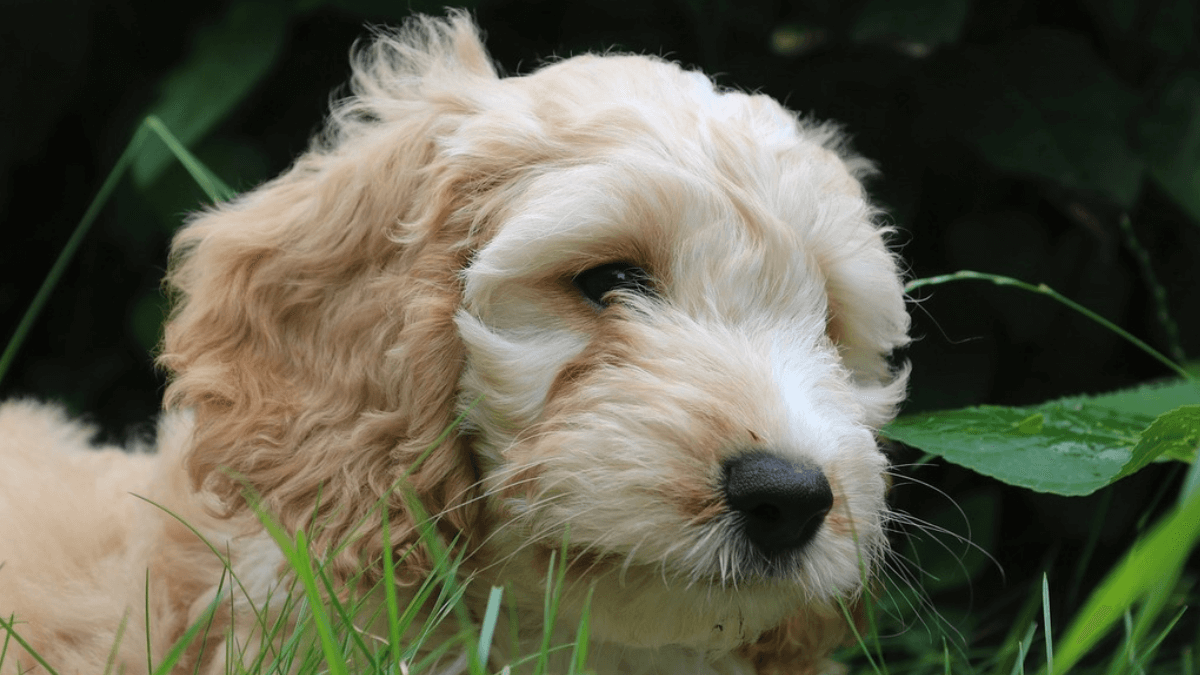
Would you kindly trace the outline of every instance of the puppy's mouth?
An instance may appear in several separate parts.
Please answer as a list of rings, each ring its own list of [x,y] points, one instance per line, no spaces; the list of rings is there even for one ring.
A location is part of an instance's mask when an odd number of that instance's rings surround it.
[[[736,587],[750,583],[795,584],[801,580],[807,562],[812,556],[811,534],[804,540],[788,546],[773,545],[765,548],[756,536],[747,533],[756,529],[757,525],[740,513],[730,513],[709,525],[717,532],[713,538],[717,541],[715,554],[709,557],[707,569],[695,568],[690,575],[695,580],[701,579],[711,585]],[[788,538],[796,538],[790,533]]]

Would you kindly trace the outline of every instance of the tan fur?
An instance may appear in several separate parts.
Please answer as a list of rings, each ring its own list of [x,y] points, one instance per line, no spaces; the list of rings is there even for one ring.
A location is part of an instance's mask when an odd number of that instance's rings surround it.
[[[817,673],[847,634],[837,602],[855,602],[885,547],[884,460],[873,435],[903,396],[906,372],[893,372],[886,357],[908,339],[898,268],[858,181],[870,166],[842,150],[836,130],[799,119],[766,97],[716,91],[706,77],[649,57],[583,55],[518,78],[498,78],[468,17],[457,13],[446,20],[419,18],[356,52],[353,96],[335,107],[326,130],[285,175],[196,217],[176,236],[168,280],[175,300],[159,361],[172,373],[155,453],[88,448],[88,432],[53,409],[17,401],[0,409],[0,614],[59,672],[141,671],[160,660],[188,626],[216,607],[206,638],[191,645],[177,671],[224,672],[225,662],[279,647],[262,639],[263,622],[288,615],[281,602],[292,576],[246,500],[249,495],[290,534],[302,530],[342,591],[370,593],[385,549],[402,561],[396,578],[405,596],[429,574],[431,562],[405,498],[409,488],[462,553],[467,605],[480,614],[491,585],[505,586],[530,650],[539,640],[547,563],[568,539],[569,565],[556,635],[569,638],[590,594],[594,667],[599,673]],[[784,578],[765,578],[743,564],[720,487],[722,461],[759,446],[823,469],[834,491],[834,513]],[[656,298],[624,292],[603,311],[583,298],[570,279],[586,269],[616,260],[637,264],[651,276]],[[25,651],[12,646],[0,673],[42,672]],[[500,639],[492,655],[499,666],[516,657]],[[457,672],[463,661],[447,657],[443,672]]]
[[[795,614],[782,624],[766,632],[754,643],[741,648],[738,652],[752,663],[758,675],[821,675],[828,665],[812,656],[819,654],[826,654],[849,640],[852,632],[846,622],[840,607],[819,607]],[[856,623],[855,630],[861,635],[866,622],[862,620],[861,599],[847,608]]]

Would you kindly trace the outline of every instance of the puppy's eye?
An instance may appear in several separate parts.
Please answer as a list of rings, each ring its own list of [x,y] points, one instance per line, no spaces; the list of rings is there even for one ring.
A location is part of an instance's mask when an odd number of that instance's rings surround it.
[[[608,293],[617,290],[624,290],[648,296],[655,295],[649,276],[644,269],[624,262],[617,262],[601,265],[584,271],[574,276],[573,283],[582,295],[595,304],[602,307],[609,305]]]

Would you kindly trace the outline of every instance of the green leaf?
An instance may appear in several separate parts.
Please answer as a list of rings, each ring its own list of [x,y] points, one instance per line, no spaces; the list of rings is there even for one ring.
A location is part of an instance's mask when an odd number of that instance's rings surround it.
[[[883,429],[884,435],[1007,483],[1038,491],[1066,495],[1085,495],[1108,484],[1129,460],[1139,431],[1150,424],[1151,419],[1100,408],[1084,409],[1053,403],[1035,408],[1013,408],[986,406],[906,416],[895,421]],[[1042,415],[1042,427],[1035,433],[1027,433],[1029,427],[1021,425],[1033,415]]]
[[[852,36],[855,41],[862,42],[885,38],[892,38],[930,46],[956,42],[960,36],[970,5],[969,0],[869,0],[861,9],[852,30]]]
[[[1172,380],[1167,382],[1157,382],[1084,399],[1088,405],[1099,406],[1125,412],[1155,417],[1181,406],[1200,403],[1200,382],[1189,380]]]
[[[159,97],[146,113],[161,118],[163,124],[173,132],[184,146],[192,146],[235,108],[270,69],[279,55],[283,41],[287,16],[287,4],[279,0],[246,0],[231,5],[220,23],[198,31],[190,56],[166,78]],[[150,186],[171,158],[166,148],[150,144],[133,165],[133,176],[138,186]]]
[[[1133,448],[1131,458],[1115,478],[1119,479],[1134,473],[1161,456],[1188,462],[1195,461],[1197,448],[1200,444],[1200,405],[1186,405],[1168,412],[1160,416],[1143,432],[1137,445]]]
[[[1064,495],[1086,495],[1140,469],[1159,458],[1194,461],[1200,437],[1200,391],[1192,382],[1164,387],[1147,387],[1091,399],[1084,397],[1067,398],[1031,407],[986,406],[911,415],[899,418],[881,431],[883,435],[1008,483],[1033,490]],[[1178,407],[1155,415],[1161,407],[1178,403]]]
[[[958,130],[964,141],[975,148],[987,162],[1000,169],[1054,182],[1065,187],[1097,193],[1126,208],[1137,199],[1145,164],[1131,146],[1130,119],[1140,102],[1135,91],[1111,74],[1083,37],[1045,29],[1022,32],[1004,42],[945,55],[931,71],[930,80],[936,83],[936,111],[945,127]]]
[[[1040,434],[1044,428],[1045,422],[1045,416],[1042,412],[1031,415],[1017,424],[1017,430],[1019,434],[1027,435]]]

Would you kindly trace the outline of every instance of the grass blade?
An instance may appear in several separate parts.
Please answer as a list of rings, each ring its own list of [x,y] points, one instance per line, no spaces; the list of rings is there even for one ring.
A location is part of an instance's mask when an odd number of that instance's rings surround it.
[[[997,650],[996,673],[1016,673],[1018,668],[1023,666],[1025,656],[1027,652],[1028,643],[1035,631],[1036,625],[1035,617],[1041,600],[1038,593],[1032,591],[1024,601],[1011,622],[1011,626],[1003,641]]]
[[[847,625],[851,631],[853,635],[855,643],[860,647],[872,670],[877,675],[883,675],[886,671],[886,664],[879,663],[878,664],[873,656],[871,648],[867,643],[866,638],[859,631],[851,611],[843,599],[839,597],[837,601]],[[883,665],[883,670],[881,670],[881,664]]]
[[[1027,629],[1023,638],[1018,642],[1018,652],[1016,660],[1011,668],[1010,675],[1022,675],[1024,672],[1024,664],[1029,648],[1032,644],[1033,639],[1037,628],[1036,622],[1031,622]]]
[[[480,634],[478,642],[478,663],[485,668],[490,655],[491,645],[501,606],[501,601],[503,594],[503,588],[494,586],[490,590],[488,601],[481,625]]]
[[[26,337],[96,219],[124,175],[143,150],[146,136],[151,131],[158,135],[174,156],[180,161],[207,196],[215,202],[227,200],[236,193],[189,152],[159,118],[150,115],[138,127],[106,178],[53,264],[10,338],[0,358],[0,382],[2,382]]]
[[[1143,649],[1143,654],[1135,665],[1135,672],[1146,672],[1148,663],[1161,644],[1174,628],[1188,608],[1183,606],[1150,643]],[[1192,672],[1189,668],[1180,672]]]
[[[0,359],[0,382],[2,382],[16,355],[27,335],[94,222],[99,213],[106,204],[115,188],[142,146],[147,132],[147,127],[143,125],[138,128],[108,175],[58,256],[10,338]]]
[[[164,657],[158,668],[150,671],[154,675],[166,675],[173,672],[174,667],[181,657],[186,649],[191,646],[196,636],[202,629],[207,630],[213,621],[221,604],[226,598],[225,593],[218,593],[201,614],[175,642]]]
[[[1175,578],[1200,536],[1200,495],[1193,493],[1182,507],[1178,508],[1160,520],[1153,530],[1139,540],[1093,593],[1083,608],[1076,616],[1059,645],[1057,673],[1066,673],[1099,641],[1130,606],[1151,591],[1163,578]]]
[[[237,194],[214,173],[196,158],[156,115],[151,115],[145,118],[143,124],[155,132],[176,158],[184,167],[210,200],[214,202],[227,201]]]
[[[57,671],[50,666],[14,628],[15,622],[15,616],[11,616],[6,620],[0,617],[0,629],[4,630],[7,636],[12,638],[46,670],[49,675],[58,675]],[[6,648],[7,646],[7,637],[6,639]]]
[[[339,655],[333,633],[329,614],[325,609],[314,574],[306,537],[302,529],[296,532],[294,546],[280,542],[281,547],[285,548],[285,555],[293,565],[309,603],[313,619],[329,671],[334,675],[348,675],[345,665]]]
[[[150,570],[148,566],[145,571],[144,586],[143,586],[145,626],[146,658],[147,672],[149,673],[154,671],[152,659],[152,642],[151,623],[150,594]],[[120,635],[119,631],[117,643],[119,643]],[[116,651],[115,647],[113,651],[115,656]],[[123,631],[124,625],[121,626]]]
[[[594,585],[589,591],[585,599],[579,624],[570,664],[570,673],[583,673],[586,667],[590,635],[590,607],[594,590]]]
[[[279,547],[295,573],[305,593],[329,672],[333,675],[348,675],[347,668],[337,651],[328,612],[324,608],[324,603],[313,572],[312,561],[308,551],[307,539],[302,530],[296,531],[294,542],[275,521],[260,511],[260,521]]]
[[[389,512],[385,507],[381,512],[381,523],[383,547],[383,567],[382,578],[385,594],[385,605],[387,612],[388,625],[389,647],[392,663],[399,664],[402,660],[400,642],[401,632],[400,627],[396,584],[394,575],[395,565],[391,544]]]
[[[1043,573],[1042,593],[1043,607],[1043,630],[1046,648],[1046,667],[1048,672],[1053,675],[1054,671],[1053,637],[1050,607],[1050,598],[1047,574]]]

